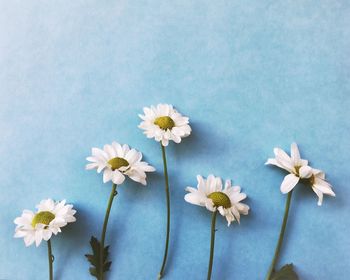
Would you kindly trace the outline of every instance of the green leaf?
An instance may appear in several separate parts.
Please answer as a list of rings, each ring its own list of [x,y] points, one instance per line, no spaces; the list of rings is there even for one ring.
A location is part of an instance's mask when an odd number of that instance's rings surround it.
[[[92,254],[87,254],[85,255],[88,260],[92,266],[91,266],[89,270],[91,275],[95,277],[95,278],[99,280],[103,278],[103,274],[109,270],[112,262],[111,261],[107,261],[109,253],[108,250],[109,250],[109,246],[104,247],[103,250],[103,254],[101,257],[101,245],[99,241],[93,236],[92,235],[90,242],[90,243],[92,250]],[[101,261],[102,258],[102,262]]]
[[[293,269],[293,265],[292,263],[290,264],[284,265],[279,271],[275,272],[274,273],[271,280],[299,280],[298,276],[294,270]]]

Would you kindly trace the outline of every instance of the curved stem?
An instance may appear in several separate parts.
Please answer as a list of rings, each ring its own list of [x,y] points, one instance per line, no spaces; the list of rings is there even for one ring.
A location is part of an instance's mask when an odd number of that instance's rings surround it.
[[[210,252],[209,264],[208,269],[207,280],[209,280],[211,279],[213,260],[214,254],[215,236],[216,229],[215,228],[217,212],[217,210],[215,210],[212,215],[211,228],[211,235]]]
[[[158,275],[158,279],[160,279],[163,277],[167,258],[168,252],[169,241],[170,229],[170,201],[169,182],[167,168],[167,163],[166,158],[165,147],[161,144],[162,151],[163,163],[165,182],[166,199],[167,207],[167,219],[166,238],[165,249],[161,269]]]
[[[48,253],[49,269],[49,279],[52,280],[53,280],[53,260],[54,258],[52,254],[51,242],[50,239],[47,241],[48,249]]]
[[[117,185],[113,183],[113,184],[109,199],[108,204],[105,215],[104,221],[101,238],[100,255],[100,267],[103,268],[104,260],[104,247],[106,233],[110,212],[112,205],[114,197],[118,194],[116,189],[117,187]],[[100,275],[99,276],[99,280],[103,280],[104,279],[103,270],[102,268],[100,272],[99,270]]]
[[[284,216],[278,241],[275,251],[273,259],[267,275],[266,280],[270,280],[275,269],[276,264],[278,260],[279,255],[283,240],[287,223],[290,206],[293,190],[288,193],[288,194],[286,202]]]

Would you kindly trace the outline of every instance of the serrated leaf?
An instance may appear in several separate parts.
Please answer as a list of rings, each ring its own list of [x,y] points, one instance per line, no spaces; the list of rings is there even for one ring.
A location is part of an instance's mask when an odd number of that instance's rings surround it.
[[[108,253],[109,247],[109,246],[104,247],[102,253],[102,257],[101,254],[101,245],[99,241],[93,236],[92,235],[90,242],[90,243],[92,250],[92,254],[87,254],[85,255],[87,259],[90,263],[92,265],[89,270],[90,274],[99,280],[102,279],[105,272],[109,271],[112,262],[111,261],[107,261],[108,259],[109,251]],[[101,261],[102,258],[102,262]]]
[[[298,276],[294,270],[293,268],[293,264],[292,263],[290,264],[284,265],[281,269],[273,274],[271,280],[299,280]]]

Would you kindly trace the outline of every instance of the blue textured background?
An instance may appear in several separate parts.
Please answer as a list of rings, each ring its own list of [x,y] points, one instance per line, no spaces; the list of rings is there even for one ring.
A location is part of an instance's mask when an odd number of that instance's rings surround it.
[[[346,279],[350,275],[349,203],[349,143],[350,5],[348,1],[187,1],[0,1],[0,156],[1,199],[0,204],[0,279],[19,280],[47,279],[46,246],[25,248],[22,240],[13,239],[14,227],[13,220],[24,209],[32,209],[42,198],[66,199],[76,206],[78,222],[65,228],[63,233],[53,239],[56,280],[89,279],[88,264],[83,255],[89,251],[88,241],[91,234],[99,234],[111,185],[102,183],[101,175],[83,170],[92,146],[99,147],[114,140],[128,144],[143,151],[146,160],[155,166],[159,172],[148,177],[149,185],[145,188],[128,180],[121,188],[112,210],[107,240],[111,247],[113,265],[109,279],[155,279],[161,263],[165,225],[165,206],[160,148],[156,142],[146,139],[137,127],[142,107],[161,102],[172,103],[184,114],[190,117],[193,134],[179,145],[172,144],[167,148],[172,195],[172,221],[171,246],[166,279],[205,279],[209,252],[210,214],[205,209],[188,204],[183,200],[185,186],[196,184],[195,175],[212,173],[232,180],[248,194],[252,213],[228,229],[223,218],[218,219],[218,227],[213,279],[260,280],[264,278],[276,244],[286,198],[278,189],[285,173],[263,165],[275,145],[287,149],[292,141],[298,141],[302,153],[314,166],[325,170],[337,194],[336,198],[326,197],[322,207],[317,207],[317,198],[311,191],[300,187],[293,199],[287,238],[280,263],[294,262],[302,280]]]

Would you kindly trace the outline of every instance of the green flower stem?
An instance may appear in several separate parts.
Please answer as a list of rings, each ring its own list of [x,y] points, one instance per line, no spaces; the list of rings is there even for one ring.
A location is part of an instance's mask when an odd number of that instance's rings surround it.
[[[53,280],[53,264],[54,256],[52,254],[52,250],[50,238],[47,242],[48,248],[48,253],[49,269],[49,279],[52,280]]]
[[[167,258],[168,252],[169,241],[170,231],[170,201],[169,182],[167,168],[167,163],[166,158],[165,147],[161,144],[162,153],[164,169],[165,185],[166,196],[167,208],[167,221],[166,236],[166,240],[164,253],[162,265],[160,271],[158,275],[158,279],[160,279],[163,277]]]
[[[103,268],[104,260],[104,256],[103,258],[104,252],[104,248],[105,248],[104,244],[105,242],[105,238],[107,227],[109,217],[114,197],[118,194],[117,189],[116,191],[117,185],[113,183],[112,190],[110,194],[109,200],[105,215],[103,227],[101,238],[100,255],[100,267]],[[104,279],[103,270],[102,268],[100,271],[99,280],[103,280]]]
[[[210,252],[209,264],[208,269],[207,280],[209,280],[211,279],[213,260],[214,254],[215,236],[216,231],[215,226],[216,222],[217,210],[215,210],[212,215],[211,226],[211,235]]]
[[[275,269],[276,263],[277,263],[280,251],[282,245],[286,227],[287,223],[290,206],[293,190],[288,193],[288,194],[286,202],[284,216],[278,241],[275,251],[273,259],[267,275],[266,280],[270,280]]]

